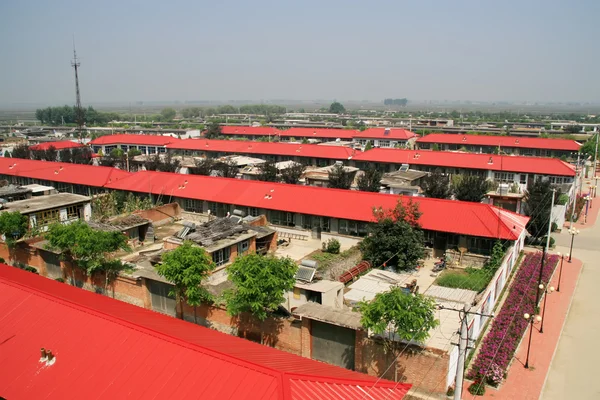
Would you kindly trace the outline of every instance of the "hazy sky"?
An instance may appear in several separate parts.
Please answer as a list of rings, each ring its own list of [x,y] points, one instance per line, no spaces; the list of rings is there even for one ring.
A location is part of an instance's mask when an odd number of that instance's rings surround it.
[[[335,0],[271,1],[184,1],[168,0],[122,1],[0,0],[0,103],[74,103],[74,80],[71,66],[73,33],[81,60],[80,79],[83,103],[175,100],[298,99],[381,100],[386,97],[406,97],[410,99],[586,101],[600,101],[600,22],[600,0],[538,0],[340,1]]]

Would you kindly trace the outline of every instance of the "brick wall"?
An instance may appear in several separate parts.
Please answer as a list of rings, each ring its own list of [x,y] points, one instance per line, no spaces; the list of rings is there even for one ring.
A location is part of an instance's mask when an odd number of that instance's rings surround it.
[[[153,222],[155,226],[170,222],[181,217],[181,209],[178,203],[172,203],[146,210],[137,211],[136,214],[143,218],[147,219]]]

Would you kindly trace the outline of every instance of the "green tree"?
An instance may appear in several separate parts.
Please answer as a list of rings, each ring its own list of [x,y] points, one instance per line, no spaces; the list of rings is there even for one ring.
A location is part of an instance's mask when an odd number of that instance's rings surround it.
[[[579,125],[569,125],[564,128],[564,131],[570,133],[578,133],[582,131],[582,127]]]
[[[581,146],[580,151],[584,156],[584,157],[588,157],[590,156],[593,158],[595,154],[596,146],[596,142],[598,139],[598,134],[596,134],[590,138]]]
[[[215,139],[219,138],[222,134],[220,123],[212,121],[214,122],[209,123],[205,132],[204,133],[205,138],[208,139]]]
[[[60,154],[60,161],[63,162],[68,163],[72,163],[72,156],[71,149],[63,149]]]
[[[40,149],[34,149],[30,151],[31,158],[34,160],[44,160],[45,158],[45,151]]]
[[[236,316],[244,312],[251,313],[263,322],[269,314],[276,310],[285,300],[284,293],[293,288],[295,281],[294,277],[297,270],[297,264],[290,258],[279,258],[272,256],[262,256],[254,253],[239,257],[227,268],[229,280],[234,284],[234,288],[226,291],[224,295],[227,305],[227,310],[230,315]]]
[[[10,249],[15,246],[16,241],[22,238],[27,232],[29,225],[28,217],[17,211],[13,212],[8,212],[0,213],[0,234],[4,236],[5,242]]]
[[[525,195],[525,209],[526,215],[530,217],[529,221],[526,228],[533,238],[539,239],[546,236],[550,219],[552,202],[552,191],[553,187],[549,180],[544,180],[538,179],[528,185]],[[560,197],[560,192],[555,195],[555,203]]]
[[[351,174],[347,173],[343,165],[336,163],[331,169],[328,174],[328,187],[332,188],[345,189],[350,189],[353,181],[353,178]]]
[[[359,304],[361,315],[361,323],[364,328],[380,335],[384,341],[384,350],[393,354],[395,360],[404,347],[397,341],[409,342],[413,341],[423,343],[429,336],[429,331],[439,325],[439,321],[435,317],[436,304],[434,300],[421,294],[405,294],[400,287],[394,286],[389,291],[377,294],[371,302],[364,302]],[[395,369],[395,380],[397,380],[397,370]]]
[[[373,147],[372,143],[369,139],[369,141],[367,141],[365,146],[364,151],[367,151],[372,149]]]
[[[176,114],[176,111],[172,108],[165,108],[161,110],[161,117],[162,117],[164,121],[171,121],[175,118]]]
[[[272,182],[279,182],[278,171],[276,167],[274,162],[270,161],[267,161],[259,166],[259,173],[257,179],[261,181]]]
[[[381,172],[376,169],[375,167],[371,166],[363,172],[357,180],[357,186],[360,191],[373,192],[379,192],[380,190],[382,176],[383,176]]]
[[[329,110],[330,113],[340,114],[345,113],[346,110],[342,104],[336,101],[336,102],[331,103]]]
[[[432,147],[432,151],[439,151],[440,149],[439,150],[439,145],[436,143],[434,143]]]
[[[185,241],[182,245],[173,250],[162,255],[162,262],[156,266],[157,273],[173,284],[174,288],[170,294],[176,297],[176,304],[179,304],[181,309],[181,317],[183,320],[183,301],[194,308],[194,319],[197,324],[196,308],[204,301],[209,301],[211,297],[207,290],[201,286],[202,282],[211,274],[215,267],[214,263],[204,249],[195,245],[189,241]]]
[[[129,251],[130,249],[127,243],[127,237],[119,231],[103,231],[94,229],[84,222],[79,221],[68,224],[56,223],[50,226],[46,234],[49,249],[60,250],[62,258],[70,262],[73,266],[81,269],[85,274],[90,275],[104,271],[110,254],[120,250]],[[72,284],[75,285],[75,280],[73,270],[72,273]]]
[[[26,144],[21,144],[16,146],[12,149],[11,156],[13,158],[27,159],[31,159],[31,151],[28,145]]]
[[[236,178],[236,177],[239,172],[239,168],[235,162],[236,161],[230,160],[226,160],[224,161],[219,163],[217,166],[218,171],[220,176],[226,178]]]
[[[421,187],[426,197],[444,199],[448,199],[451,194],[451,189],[449,181],[449,177],[441,173],[440,169],[436,168],[432,173],[427,176],[422,178],[421,183]]]
[[[293,184],[298,184],[299,180],[303,175],[306,169],[306,166],[300,163],[295,163],[287,168],[282,169],[280,174],[281,178],[284,183]]]
[[[86,146],[87,147],[75,147],[71,149],[71,156],[72,158],[71,162],[75,164],[90,164],[92,157],[92,153],[90,148]]]
[[[208,157],[204,157],[195,161],[195,168],[191,169],[193,173],[199,175],[210,176],[212,172],[215,168],[216,164],[214,159]]]
[[[469,176],[462,176],[454,186],[453,184],[453,192],[456,199],[461,201],[476,202],[481,202],[485,197],[485,196],[490,189],[490,182],[485,177],[479,176],[471,175]]]
[[[58,159],[58,152],[56,148],[52,145],[51,145],[45,150],[44,159],[47,161],[57,161]]]
[[[374,209],[373,214],[376,222],[369,224],[369,235],[361,242],[360,247],[364,259],[370,262],[375,269],[385,265],[395,266],[400,270],[405,270],[415,268],[418,262],[425,255],[424,236],[418,221],[421,215],[418,208],[418,204],[409,200],[405,206],[400,199],[395,208],[386,210],[380,209]]]

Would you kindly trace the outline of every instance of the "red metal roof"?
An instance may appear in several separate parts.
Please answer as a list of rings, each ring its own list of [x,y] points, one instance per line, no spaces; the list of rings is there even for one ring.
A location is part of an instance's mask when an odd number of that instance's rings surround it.
[[[571,151],[575,152],[579,151],[581,144],[573,140],[566,139],[538,138],[531,138],[503,136],[471,135],[434,133],[417,139],[417,143],[427,143],[450,144],[464,145],[489,146],[515,148],[526,148]]]
[[[169,136],[142,134],[115,134],[113,135],[108,135],[102,136],[90,141],[90,145],[117,145],[121,144],[132,145],[160,146],[164,146],[182,140]]]
[[[88,165],[20,159],[16,158],[4,158],[0,157],[0,174],[25,177],[37,179],[98,187],[102,187],[108,183],[117,181],[131,175],[131,173],[114,168]]]
[[[63,399],[83,396],[92,399],[118,398],[137,399],[155,398],[254,399],[339,399],[341,394],[344,399],[402,399],[411,386],[387,381],[284,352],[173,318],[5,265],[0,265],[0,314],[2,318],[0,362],[0,394],[9,399]],[[55,361],[51,366],[39,360],[42,346],[55,354]]]
[[[84,147],[85,145],[81,143],[65,140],[67,141],[46,142],[35,145],[30,146],[30,150],[46,150],[53,146],[56,150],[60,150],[70,148]]]
[[[162,195],[165,202],[170,202],[172,197],[188,198],[251,207],[369,222],[373,220],[372,211],[373,207],[394,208],[399,198],[406,202],[411,199],[419,204],[422,214],[420,222],[423,228],[428,230],[502,239],[516,240],[523,231],[503,222],[498,216],[495,207],[486,204],[434,199],[430,198],[404,197],[395,195],[287,184],[214,177],[145,171],[140,171],[127,178],[105,185],[112,189]]]
[[[357,132],[354,136],[355,139],[379,139],[402,140],[407,140],[415,136],[415,134],[409,130],[393,128],[388,129],[386,128],[370,128],[361,132]],[[385,134],[386,130],[389,130],[388,134]]]
[[[551,158],[516,156],[502,156],[490,154],[468,153],[460,153],[444,151],[389,149],[376,148],[362,153],[358,153],[353,157],[353,161],[359,161],[430,166],[488,170],[562,176],[575,176],[575,170],[573,166],[559,159]]]
[[[345,160],[352,156],[355,152],[353,149],[341,146],[333,146],[309,144],[297,144],[274,142],[267,142],[224,140],[190,139],[185,139],[169,145],[166,148],[189,150],[194,151],[221,152],[241,154],[257,154],[278,155],[296,157],[324,158],[335,160]]]
[[[293,127],[286,130],[282,130],[280,134],[281,136],[298,138],[333,139],[351,140],[359,133],[357,130],[329,128],[315,128]]]
[[[231,135],[261,136],[267,136],[279,134],[281,132],[277,129],[272,127],[258,126],[260,127],[238,126],[221,126],[221,130],[222,134]]]

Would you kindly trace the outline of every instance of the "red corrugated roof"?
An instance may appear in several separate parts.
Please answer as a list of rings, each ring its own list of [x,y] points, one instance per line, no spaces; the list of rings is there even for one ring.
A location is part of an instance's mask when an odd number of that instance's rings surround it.
[[[466,153],[460,153],[444,151],[389,149],[376,148],[362,153],[358,153],[353,157],[353,161],[359,161],[430,166],[463,168],[537,174],[575,177],[575,168],[559,159],[551,158],[516,156],[502,156],[490,154]]]
[[[216,152],[223,152],[241,154],[257,154],[278,155],[295,157],[325,158],[335,160],[347,160],[355,151],[351,148],[340,146],[334,146],[307,144],[296,144],[272,142],[239,141],[229,140],[185,139],[169,145],[166,148],[177,149]]]
[[[131,173],[114,168],[56,162],[52,162],[11,158],[0,158],[0,174],[25,177],[45,180],[98,187],[103,187],[105,184],[117,181],[131,175]]]
[[[65,141],[47,142],[34,145],[30,146],[30,150],[46,150],[52,146],[57,150],[60,150],[70,148],[84,147],[85,145],[81,143],[70,141]]]
[[[108,135],[102,136],[90,141],[90,145],[118,145],[120,144],[133,145],[164,146],[181,140],[170,136],[139,134],[115,134],[113,135]]]
[[[415,136],[415,134],[409,130],[393,128],[370,128],[361,132],[357,132],[354,136],[355,139],[374,139],[407,140]],[[389,130],[388,134],[386,134],[386,130]]]
[[[252,399],[339,399],[341,393],[345,399],[364,399],[366,392],[375,399],[402,399],[411,385],[398,384],[287,353],[160,314],[5,265],[0,265],[0,314],[2,318],[0,362],[0,394],[9,399],[63,399],[83,396],[92,399],[118,398],[137,399],[153,398]],[[40,361],[40,347],[51,350],[56,358],[52,366]]]
[[[222,134],[233,135],[263,136],[267,136],[279,134],[281,132],[277,129],[272,127],[258,126],[260,127],[238,126],[221,126],[221,130]]]
[[[105,185],[112,189],[162,195],[165,202],[169,202],[172,197],[188,198],[251,207],[369,222],[373,220],[372,207],[394,208],[398,199],[418,201],[422,215],[420,222],[423,228],[429,230],[476,236],[515,240],[523,230],[514,229],[497,217],[495,208],[486,204],[427,198],[403,197],[394,195],[296,185],[193,175],[187,175],[149,171],[140,171],[130,177]]]
[[[286,130],[282,130],[280,134],[281,136],[298,138],[333,139],[352,140],[353,137],[357,135],[358,131],[349,129],[321,128],[292,127],[292,128]]]
[[[418,139],[416,143],[427,143],[450,144],[466,145],[506,147],[556,150],[571,151],[575,152],[579,151],[581,144],[574,140],[564,139],[540,138],[513,137],[509,136],[498,136],[450,134],[437,133],[427,135]]]

